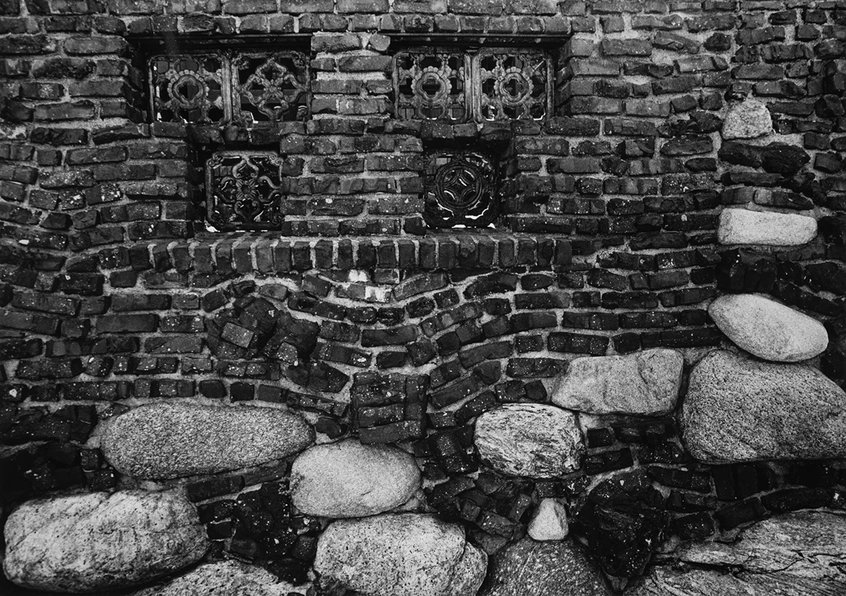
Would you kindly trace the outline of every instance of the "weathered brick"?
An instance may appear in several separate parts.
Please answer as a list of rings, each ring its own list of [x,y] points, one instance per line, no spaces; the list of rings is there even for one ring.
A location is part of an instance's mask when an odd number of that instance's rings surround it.
[[[138,333],[153,332],[157,330],[158,324],[158,315],[154,314],[126,314],[122,315],[112,315],[102,316],[96,319],[95,328],[97,333]]]

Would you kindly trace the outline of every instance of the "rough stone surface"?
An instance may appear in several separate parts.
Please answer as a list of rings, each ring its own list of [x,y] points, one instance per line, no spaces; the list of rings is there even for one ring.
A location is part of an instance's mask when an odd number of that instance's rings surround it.
[[[669,519],[663,505],[664,498],[659,491],[652,486],[642,470],[617,475],[600,483],[589,494],[587,499],[575,514],[573,530],[587,539],[589,550],[593,557],[607,574],[619,578],[632,578],[640,575],[663,539],[668,526]]]
[[[331,444],[315,446],[300,454],[293,464],[291,471],[291,484],[293,503],[303,513],[334,518],[367,516],[391,510],[407,501],[420,486],[420,473],[413,457],[397,448],[386,446],[364,445],[353,439]]]
[[[814,218],[801,215],[753,211],[746,209],[735,208],[723,210],[720,214],[718,232],[718,241],[725,245],[743,245],[752,244],[782,246],[794,246],[806,244],[816,236],[817,224]]]
[[[533,539],[539,541],[546,541],[561,540],[567,536],[568,532],[568,526],[566,508],[562,502],[553,498],[546,498],[541,500],[538,506],[534,516],[528,527],[528,535]]]
[[[106,459],[120,472],[137,478],[154,479],[176,478],[200,474],[209,474],[251,466],[282,458],[300,451],[314,442],[314,432],[300,415],[278,409],[257,407],[222,407],[180,403],[157,403],[140,407],[118,417],[106,428],[101,445]]]
[[[200,559],[208,548],[205,528],[201,525],[195,508],[178,492],[120,491],[110,495],[100,492],[26,502],[11,514],[5,525],[6,557],[3,563],[4,572],[11,581],[26,588],[67,592],[83,592],[137,585],[182,568]]]
[[[593,567],[586,556],[571,541],[539,542],[527,538],[509,546],[492,558],[489,575],[478,596],[610,596],[611,592],[606,586],[599,571]]]
[[[776,364],[750,360],[725,350],[715,350],[701,360],[691,372],[688,392],[681,409],[684,442],[693,456],[702,462],[717,463],[780,459],[821,459],[846,457],[846,393],[817,369],[799,364]]]
[[[846,518],[843,514],[824,511],[800,511],[767,519],[747,529],[736,543],[694,543],[679,553],[679,558],[694,567],[683,570],[662,566],[655,567],[644,580],[627,594],[634,596],[710,596],[716,594],[742,594],[746,596],[838,596],[846,593],[846,577],[841,570],[846,563]],[[714,567],[732,568],[732,573],[713,569]]]
[[[750,294],[720,296],[709,307],[708,312],[721,331],[727,335],[729,339],[743,349],[762,359],[779,362],[796,362],[812,358],[824,352],[828,345],[828,334],[824,326],[816,320],[787,306],[760,295]]]
[[[573,471],[579,467],[579,458],[584,449],[581,433],[574,415],[554,406],[539,404],[508,404],[483,414],[477,419],[474,440],[480,456],[495,469],[506,474],[538,478],[559,476]]]
[[[564,408],[597,414],[622,413],[646,415],[669,413],[675,408],[681,383],[684,358],[678,351],[667,349],[653,349],[624,356],[608,356],[576,358],[570,364],[567,374],[558,381],[552,391],[552,402]]]
[[[387,514],[356,520],[340,520],[331,524],[319,538],[314,568],[321,577],[338,580],[350,589],[362,591],[374,596],[401,596],[412,594],[419,596],[474,596],[485,577],[487,558],[483,552],[466,542],[463,529],[426,514]]]
[[[278,578],[263,568],[247,565],[234,560],[228,560],[201,565],[183,576],[175,579],[162,586],[150,588],[137,592],[132,596],[206,596],[210,595],[265,596],[289,596],[293,594],[306,594],[305,589],[296,587],[284,581],[280,582]]]
[[[750,139],[768,135],[773,132],[773,124],[770,112],[762,102],[749,98],[741,103],[731,107],[727,113],[723,123],[722,132],[723,138],[727,140],[736,139]]]

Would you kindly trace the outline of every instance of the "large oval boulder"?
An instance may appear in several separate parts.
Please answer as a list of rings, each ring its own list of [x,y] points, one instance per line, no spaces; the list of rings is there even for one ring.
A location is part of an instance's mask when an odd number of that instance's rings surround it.
[[[694,368],[690,375],[688,392],[681,409],[683,439],[690,453],[701,462],[720,463],[781,459],[788,460],[846,458],[846,392],[815,368],[799,364],[777,364],[752,360],[724,350],[716,350],[704,357]]]
[[[10,515],[5,526],[6,556],[2,566],[6,575],[15,584],[32,589],[66,592],[86,592],[141,584],[194,563],[204,555],[208,547],[206,530],[199,520],[197,512],[180,491],[157,492],[120,491],[113,494],[99,492],[26,502]]]
[[[817,223],[814,218],[796,214],[788,214],[747,210],[742,208],[732,208],[721,211],[718,228],[718,242],[725,245],[743,245],[752,244],[782,246],[794,246],[806,244],[816,236],[817,228]]]
[[[733,342],[741,348],[762,359],[779,362],[796,362],[812,358],[824,352],[828,344],[828,335],[824,326],[815,319],[773,300],[757,294],[739,294],[722,296],[713,301],[708,310],[709,314],[722,332]]]
[[[492,559],[490,571],[479,596],[610,596],[612,592],[607,588],[599,571],[577,547],[569,541],[547,542],[539,542],[526,538],[498,552]]]
[[[347,587],[374,596],[475,596],[485,576],[487,561],[485,553],[467,542],[461,526],[444,522],[430,515],[409,513],[405,514],[387,514],[354,520],[341,520],[331,523],[318,540],[314,569],[325,580],[337,580]]]
[[[202,565],[164,585],[148,588],[133,594],[133,596],[207,596],[211,595],[230,596],[290,596],[294,594],[306,594],[306,589],[296,587],[278,578],[263,568],[249,565],[233,560],[226,560]]]
[[[771,518],[760,522],[744,531],[738,540],[731,544],[711,542],[689,544],[679,552],[678,558],[687,564],[684,568],[673,566],[657,566],[627,594],[634,596],[710,596],[718,594],[742,594],[746,596],[840,596],[846,593],[846,577],[841,570],[846,564],[846,518],[843,514],[825,511],[800,511]]]
[[[300,415],[269,407],[213,406],[182,402],[170,403],[160,402],[133,409],[110,422],[103,435],[101,445],[105,458],[121,473],[141,479],[167,479],[203,474],[210,474],[253,466],[283,458],[303,450],[314,441],[314,431]]]
[[[568,367],[568,372],[556,382],[551,392],[553,403],[564,408],[596,414],[618,413],[640,415],[668,414],[675,408],[681,383],[684,359],[678,351],[667,349],[651,349],[639,353],[622,356],[581,357],[573,360]]]
[[[368,516],[390,510],[404,503],[416,492],[420,485],[420,473],[413,457],[398,448],[389,446],[363,445],[357,440],[351,439],[335,443],[315,446],[300,454],[294,462],[291,471],[291,486],[293,503],[301,512],[311,515],[339,518]]]
[[[480,456],[493,468],[505,474],[538,478],[559,476],[573,471],[579,468],[584,446],[575,415],[555,406],[532,403],[517,403],[504,405],[481,415],[476,421],[474,440]]]

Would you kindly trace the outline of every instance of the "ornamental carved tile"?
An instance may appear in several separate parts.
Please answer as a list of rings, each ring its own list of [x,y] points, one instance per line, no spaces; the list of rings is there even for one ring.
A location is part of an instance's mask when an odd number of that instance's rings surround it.
[[[481,152],[471,151],[447,152],[432,153],[425,176],[425,197],[424,218],[429,226],[435,228],[476,227],[489,227],[499,214],[498,177],[498,164],[494,158]]]

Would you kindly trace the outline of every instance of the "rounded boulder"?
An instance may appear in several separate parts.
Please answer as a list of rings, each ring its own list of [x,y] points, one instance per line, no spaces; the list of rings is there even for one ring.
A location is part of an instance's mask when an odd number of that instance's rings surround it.
[[[559,476],[573,471],[579,468],[584,445],[575,415],[555,406],[531,403],[505,404],[478,417],[475,427],[474,442],[482,459],[499,472],[512,475],[539,478]]]
[[[405,514],[385,514],[361,519],[336,521],[330,524],[318,540],[314,569],[322,578],[339,581],[349,589],[363,592],[371,596],[475,596],[485,577],[487,561],[485,553],[467,542],[463,530],[460,526],[442,521],[431,515],[409,513]]]
[[[351,439],[329,444],[314,446],[301,453],[293,463],[291,471],[291,486],[293,503],[301,512],[310,515],[338,518],[370,516],[390,510],[404,503],[415,494],[420,485],[420,472],[413,457],[396,447],[376,445],[363,445],[357,440]]]
[[[769,460],[786,460],[846,458],[846,392],[816,369],[805,365],[772,363],[752,360],[724,350],[716,350],[704,357],[691,372],[688,391],[681,409],[682,437],[691,455],[699,461],[714,464]]]
[[[6,556],[2,566],[7,578],[15,584],[31,589],[64,592],[87,592],[138,585],[185,567],[199,560],[206,553],[208,542],[205,527],[201,524],[196,510],[180,491],[157,492],[120,491],[110,495],[103,492],[68,496],[26,502],[10,515],[5,526]]]
[[[301,451],[314,442],[314,431],[300,415],[290,412],[269,407],[212,406],[190,403],[165,403],[161,402],[136,408],[110,421],[101,440],[101,447],[108,462],[123,474],[142,479],[169,479],[204,474],[211,474],[258,465],[283,458]]]
[[[824,352],[828,345],[828,334],[824,326],[815,319],[789,307],[763,296],[755,294],[723,295],[712,302],[708,309],[709,314],[721,331],[739,347],[762,359],[778,362],[796,362],[812,358]]]

